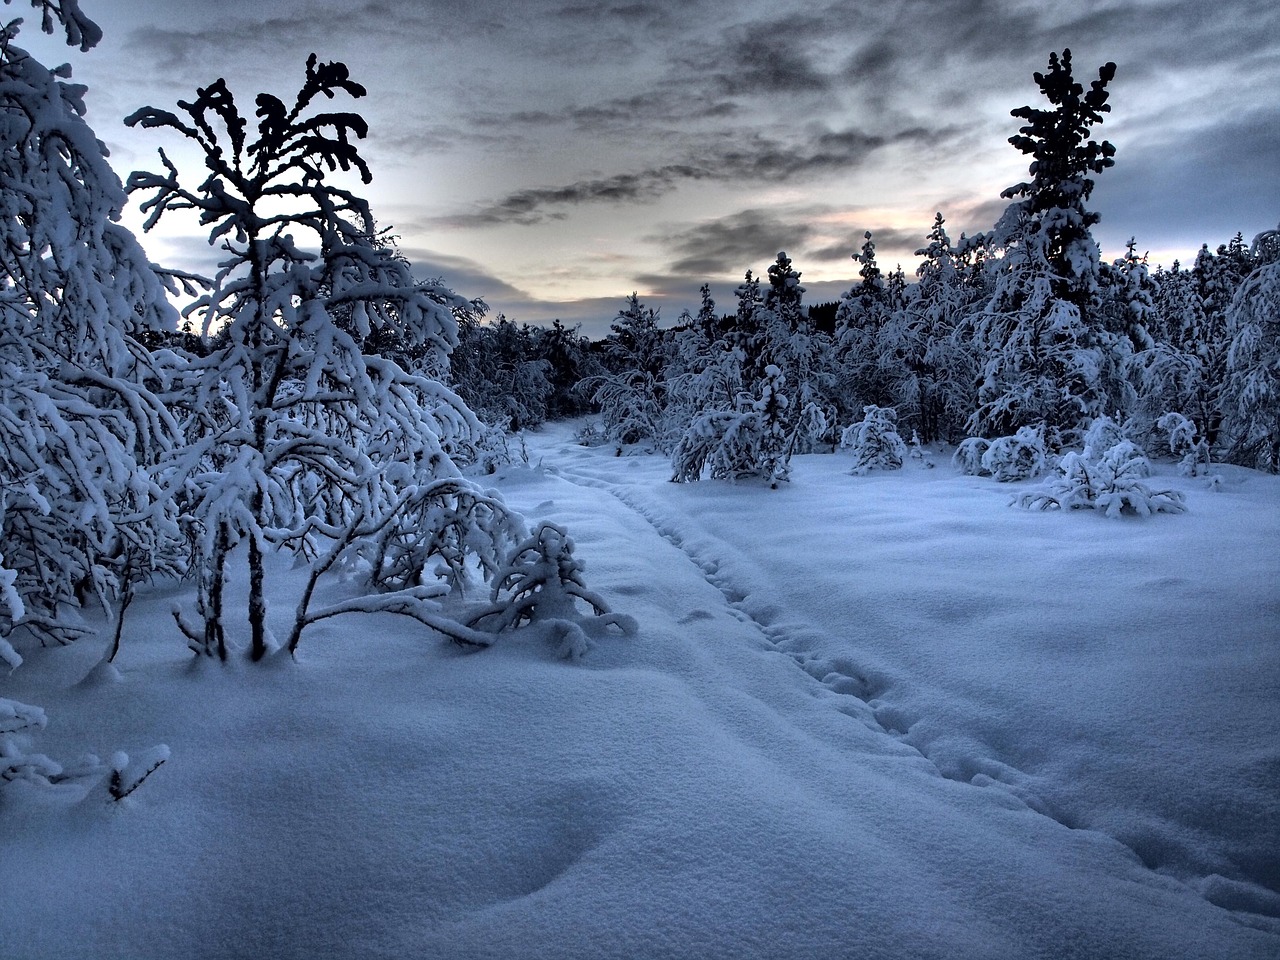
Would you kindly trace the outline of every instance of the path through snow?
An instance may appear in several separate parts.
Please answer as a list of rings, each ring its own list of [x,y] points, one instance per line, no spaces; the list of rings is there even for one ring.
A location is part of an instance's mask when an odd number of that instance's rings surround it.
[[[1068,827],[1099,830],[1127,845],[1150,869],[1181,878],[1221,906],[1280,917],[1280,833],[1275,824],[1280,768],[1280,487],[1274,478],[1239,471],[1221,494],[1179,477],[1194,505],[1191,516],[1114,521],[1094,516],[1032,513],[1008,508],[1008,488],[942,467],[852,478],[842,455],[798,457],[795,483],[776,492],[748,484],[665,484],[670,468],[658,457],[619,458],[577,446],[566,426],[557,424],[533,440],[533,448],[565,479],[610,493],[679,549],[764,636],[830,690],[846,698],[840,708],[915,748],[947,778],[998,789]]]

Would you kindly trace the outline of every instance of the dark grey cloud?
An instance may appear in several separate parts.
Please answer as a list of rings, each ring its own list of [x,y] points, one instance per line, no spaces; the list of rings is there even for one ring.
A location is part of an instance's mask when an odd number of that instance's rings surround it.
[[[820,14],[777,6],[767,16],[736,24],[730,20],[728,26],[702,40],[683,46],[673,57],[672,72],[682,78],[735,97],[787,97],[828,92],[832,89],[835,78],[818,40],[829,33],[830,23]]]
[[[528,131],[559,127],[568,127],[585,134],[622,134],[660,127],[670,128],[695,127],[707,121],[723,121],[742,114],[742,106],[730,100],[710,98],[673,93],[665,88],[656,88],[628,96],[607,99],[585,105],[567,105],[558,111],[538,110],[519,110],[507,113],[478,111],[467,118],[469,124],[487,138],[499,130],[503,136],[525,137]]]
[[[674,164],[635,173],[619,174],[611,177],[579,181],[566,186],[520,190],[474,212],[438,218],[435,222],[453,227],[480,227],[504,224],[533,224],[566,217],[565,212],[553,208],[599,202],[634,202],[652,199],[670,191],[681,180],[705,178],[706,173],[701,169],[680,164]]]
[[[895,261],[900,260],[901,250],[913,252],[925,245],[928,226],[918,229],[902,229],[882,226],[878,227],[869,224],[860,232],[852,231],[849,240],[803,250],[805,260],[825,263],[849,261],[861,251],[866,232],[870,232],[877,249],[877,260],[882,269],[892,269]],[[884,260],[884,253],[894,253],[889,262]],[[856,268],[851,268],[851,272],[856,272]]]
[[[698,152],[691,152],[685,161],[607,177],[582,180],[563,186],[533,188],[517,191],[479,209],[440,218],[438,223],[456,227],[477,227],[513,224],[531,225],[565,217],[562,207],[597,202],[646,202],[674,190],[683,182],[702,180],[751,184],[803,179],[835,171],[852,170],[866,165],[874,152],[892,143],[914,143],[950,135],[949,130],[932,131],[917,127],[882,136],[854,130],[816,132],[808,142],[791,144],[758,135],[725,134],[705,138]]]
[[[434,279],[441,280],[458,294],[468,299],[483,299],[494,311],[500,308],[510,311],[513,307],[531,302],[533,298],[527,293],[496,276],[482,265],[471,259],[447,254],[425,247],[409,245],[398,249],[407,258],[416,277],[421,280]]]
[[[816,230],[801,217],[784,217],[773,211],[752,208],[725,217],[685,226],[652,238],[673,254],[663,277],[708,278],[744,273],[749,269],[762,274],[780,250],[795,251],[804,247],[815,236]],[[642,278],[648,283],[654,282],[658,275],[649,275]]]

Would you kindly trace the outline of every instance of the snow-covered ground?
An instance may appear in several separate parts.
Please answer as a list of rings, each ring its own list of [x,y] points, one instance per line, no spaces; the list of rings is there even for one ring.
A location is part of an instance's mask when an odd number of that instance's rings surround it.
[[[593,589],[640,624],[636,637],[600,630],[582,661],[561,662],[538,628],[517,632],[483,653],[463,654],[410,621],[373,617],[327,620],[305,634],[298,663],[193,664],[167,613],[177,591],[162,588],[136,602],[115,677],[91,671],[102,642],[36,652],[0,686],[0,696],[42,705],[51,721],[32,743],[57,759],[168,743],[173,758],[122,804],[77,784],[41,791],[16,783],[0,794],[0,957],[9,958],[379,957],[516,958],[1276,958],[1280,944],[1280,478],[1229,469],[1216,492],[1199,479],[1161,478],[1187,492],[1187,514],[1123,520],[1009,508],[1010,486],[959,475],[946,462],[853,478],[846,455],[797,457],[790,486],[670,484],[665,460],[578,447],[564,424],[528,438],[533,468],[508,468],[493,481],[518,510],[569,527]],[[277,608],[287,616],[298,574],[280,568],[271,578]]]

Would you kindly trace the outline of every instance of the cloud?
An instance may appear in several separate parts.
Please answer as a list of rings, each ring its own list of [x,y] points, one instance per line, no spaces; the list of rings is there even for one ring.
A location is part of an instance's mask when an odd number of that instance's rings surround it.
[[[473,212],[437,218],[436,223],[456,227],[480,227],[504,224],[534,224],[566,217],[564,213],[546,208],[596,202],[621,202],[649,200],[668,192],[681,180],[705,178],[705,172],[697,168],[681,164],[673,164],[636,173],[620,174],[605,178],[579,181],[562,187],[533,188],[517,191],[494,203]]]
[[[667,280],[676,277],[697,279],[741,275],[749,268],[762,274],[779,251],[801,249],[816,233],[815,228],[799,216],[785,217],[773,211],[751,208],[721,218],[705,221],[680,228],[668,234],[651,237],[662,248],[675,254],[668,265]],[[648,282],[657,281],[656,274],[641,278]]]
[[[759,135],[724,134],[705,138],[700,152],[689,151],[688,159],[635,172],[573,182],[564,186],[521,189],[475,210],[437,218],[436,224],[469,228],[513,224],[530,225],[563,218],[567,215],[556,208],[599,202],[621,203],[650,201],[677,188],[682,182],[703,181],[743,183],[778,182],[794,179],[806,179],[825,173],[854,170],[867,164],[875,151],[894,143],[909,143],[949,135],[948,131],[930,131],[916,126],[885,137],[856,130],[818,132],[807,142],[792,144]]]
[[[912,252],[925,246],[926,230],[868,226],[862,232],[853,234],[846,240],[820,247],[803,250],[807,261],[830,262],[851,261],[853,257],[861,251],[866,232],[870,232],[877,249],[877,260],[882,268],[887,267],[882,255],[888,251],[900,252],[904,250]]]

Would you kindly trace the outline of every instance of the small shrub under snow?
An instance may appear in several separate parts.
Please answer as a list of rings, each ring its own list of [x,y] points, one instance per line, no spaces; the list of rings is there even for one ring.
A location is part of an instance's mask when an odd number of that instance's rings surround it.
[[[1005,482],[1028,479],[1037,476],[1044,470],[1046,459],[1045,441],[1042,429],[1025,426],[1018,429],[1015,434],[994,440],[981,456],[981,467],[983,472],[989,474],[998,481]]]
[[[896,470],[901,468],[908,453],[906,444],[896,430],[897,414],[895,409],[870,405],[864,407],[864,419],[846,428],[841,434],[840,447],[852,451],[855,461],[851,472],[856,475],[862,475],[874,469]]]
[[[1098,460],[1089,460],[1081,453],[1071,452],[1064,455],[1057,469],[1058,474],[1041,487],[1015,498],[1013,503],[1024,507],[1038,509],[1097,509],[1112,519],[1125,514],[1147,516],[1156,513],[1180,513],[1186,510],[1184,494],[1174,489],[1155,490],[1142,481],[1150,474],[1150,462],[1132,442],[1123,440],[1109,448]]]
[[[952,462],[962,474],[974,476],[989,475],[982,465],[983,458],[992,443],[986,439],[981,437],[969,437],[960,444],[952,458]]]
[[[576,606],[577,601],[589,604],[594,615],[590,620],[602,626],[614,625],[626,635],[636,632],[636,622],[627,615],[612,613],[604,600],[586,587],[582,577],[584,564],[573,555],[574,544],[562,527],[544,521],[533,535],[516,547],[507,566],[493,580],[492,603],[470,617],[470,628],[500,630],[519,627],[522,623],[545,622],[550,624],[552,639],[557,642],[559,655],[568,659],[578,658],[587,650],[588,644]]]

